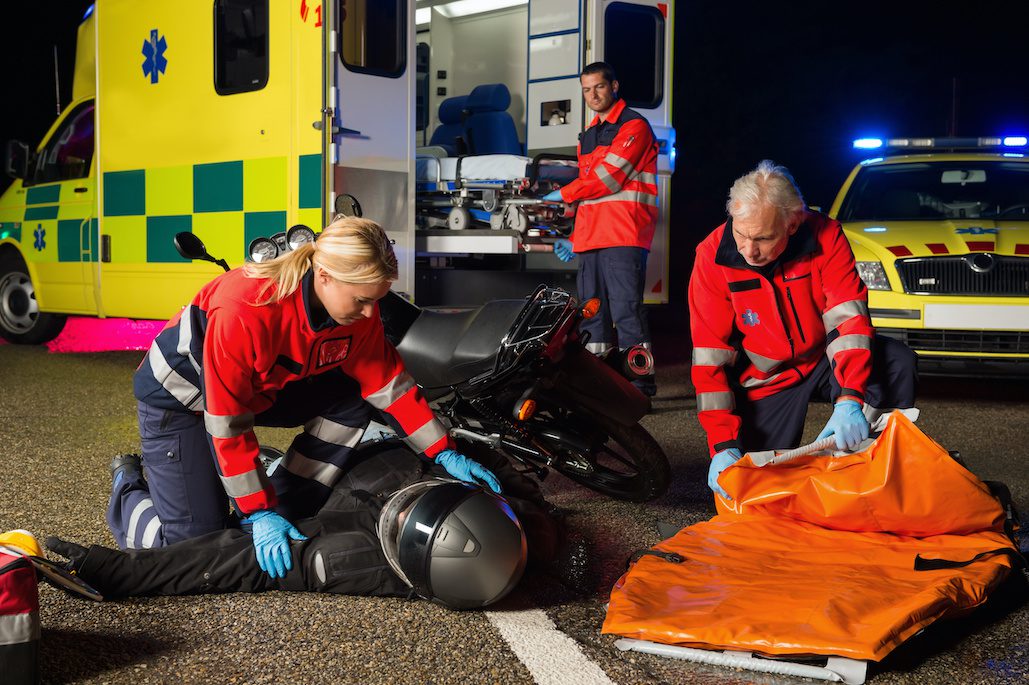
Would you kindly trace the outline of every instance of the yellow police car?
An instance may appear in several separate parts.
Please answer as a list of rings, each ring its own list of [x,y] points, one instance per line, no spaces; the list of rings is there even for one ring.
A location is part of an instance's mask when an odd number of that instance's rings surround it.
[[[859,139],[853,146],[880,155],[856,165],[839,192],[829,213],[841,222],[853,249],[859,273],[869,290],[869,310],[878,333],[904,341],[918,354],[922,372],[1029,374],[1029,156],[1029,141],[1021,136],[988,138]]]

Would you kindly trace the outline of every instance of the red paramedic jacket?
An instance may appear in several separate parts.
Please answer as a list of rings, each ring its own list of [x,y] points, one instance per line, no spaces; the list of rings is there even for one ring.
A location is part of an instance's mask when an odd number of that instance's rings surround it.
[[[577,150],[579,177],[560,189],[562,199],[567,203],[578,202],[574,231],[571,238],[575,253],[610,247],[638,247],[649,250],[653,239],[658,213],[657,165],[658,149],[650,125],[643,116],[626,107],[623,100],[617,100],[604,121],[596,115],[587,129],[581,134]]]
[[[134,376],[135,396],[140,401],[159,408],[203,413],[207,430],[212,435],[221,481],[243,514],[273,507],[277,498],[259,462],[259,445],[253,430],[255,416],[273,405],[277,392],[290,382],[338,369],[358,382],[362,399],[386,413],[392,426],[413,450],[430,459],[454,444],[423,398],[393,346],[386,340],[377,307],[374,316],[346,326],[336,324],[314,300],[312,271],[308,272],[295,292],[277,303],[254,306],[267,280],[247,277],[237,268],[208,283],[181,313],[173,318],[155,340]]]
[[[38,682],[38,645],[41,635],[36,571],[30,562],[20,555],[5,548],[0,548],[0,682],[16,685],[29,685]]]
[[[734,413],[735,397],[730,382],[750,400],[757,400],[798,384],[811,373],[825,353],[844,394],[863,399],[871,367],[872,328],[867,307],[867,290],[856,271],[854,256],[838,222],[822,214],[810,211],[773,267],[751,268],[738,252],[729,220],[709,235],[696,249],[696,259],[688,290],[692,340],[692,379],[697,392],[698,418],[706,432],[711,454],[739,445],[740,418]],[[737,365],[739,349],[746,356]]]

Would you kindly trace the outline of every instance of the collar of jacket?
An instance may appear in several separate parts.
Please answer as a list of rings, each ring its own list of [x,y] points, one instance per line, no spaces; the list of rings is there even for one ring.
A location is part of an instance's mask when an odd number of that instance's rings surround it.
[[[608,112],[606,118],[601,119],[600,115],[595,115],[590,123],[589,128],[592,128],[602,122],[605,123],[613,123],[617,122],[623,111],[626,107],[625,101],[619,97]]]
[[[309,323],[314,333],[329,329],[338,325],[328,314],[315,295],[313,287],[314,279],[314,268],[307,271],[302,278],[301,287],[303,306]]]
[[[732,216],[728,217],[715,257],[715,263],[721,266],[745,269],[765,274],[769,266],[787,263],[805,255],[814,253],[817,249],[817,243],[811,223],[814,215],[810,212],[793,235],[789,237],[787,245],[783,253],[770,265],[763,267],[749,265],[739,252],[732,234]]]

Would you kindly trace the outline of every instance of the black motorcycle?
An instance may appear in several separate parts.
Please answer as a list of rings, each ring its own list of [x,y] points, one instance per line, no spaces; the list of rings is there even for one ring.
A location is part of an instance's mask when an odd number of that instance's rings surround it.
[[[560,289],[540,286],[526,299],[496,300],[474,309],[443,312],[420,308],[391,291],[379,304],[386,335],[396,347],[410,373],[459,444],[459,449],[473,457],[478,448],[492,447],[542,480],[550,467],[584,486],[616,498],[640,503],[663,495],[670,482],[670,465],[661,447],[639,422],[650,408],[650,401],[627,378],[648,373],[653,363],[648,350],[638,347],[603,361],[587,350],[578,326],[583,317],[595,315],[599,303],[594,299],[580,306],[570,294]],[[215,260],[192,233],[178,233],[174,242],[184,258],[209,260],[228,269],[223,260]],[[270,238],[282,251],[293,242],[283,235]]]

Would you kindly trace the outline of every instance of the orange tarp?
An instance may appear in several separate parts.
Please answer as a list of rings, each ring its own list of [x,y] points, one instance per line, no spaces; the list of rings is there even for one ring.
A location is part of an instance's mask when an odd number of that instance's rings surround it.
[[[879,438],[864,451],[840,458],[811,455],[784,464],[756,467],[747,456],[723,472],[719,482],[733,498],[732,502],[717,497],[718,516],[687,528],[652,549],[682,555],[682,564],[651,555],[644,556],[614,585],[603,633],[687,647],[742,650],[774,655],[816,654],[877,661],[929,623],[973,609],[1007,576],[1013,564],[1009,555],[992,551],[1016,549],[1003,531],[1004,511],[987,487],[897,411]],[[915,558],[966,562],[982,552],[986,556],[963,567],[915,571]]]

